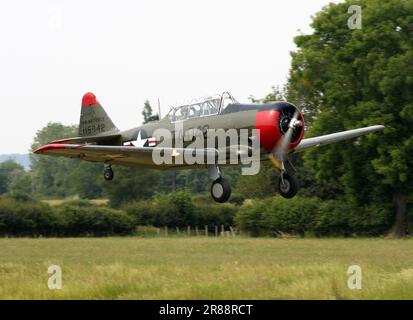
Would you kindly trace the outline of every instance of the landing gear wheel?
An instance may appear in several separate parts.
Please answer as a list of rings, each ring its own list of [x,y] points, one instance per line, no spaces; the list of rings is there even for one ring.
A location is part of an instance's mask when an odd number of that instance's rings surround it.
[[[219,203],[223,203],[227,201],[229,198],[231,194],[231,187],[229,183],[229,182],[222,178],[219,178],[213,182],[211,188],[211,195],[214,200]]]
[[[298,180],[295,175],[290,175],[286,173],[283,174],[283,179],[279,178],[278,185],[279,192],[281,196],[288,199],[292,198],[297,194],[299,186],[298,184]]]
[[[114,176],[114,173],[112,169],[110,168],[105,168],[104,173],[104,178],[106,181],[110,181],[113,180]]]

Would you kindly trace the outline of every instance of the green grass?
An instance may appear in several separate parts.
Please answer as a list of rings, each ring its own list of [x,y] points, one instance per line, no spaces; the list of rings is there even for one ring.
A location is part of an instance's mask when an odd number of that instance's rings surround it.
[[[189,238],[102,238],[54,239],[0,239],[0,299],[6,299],[413,299],[413,240],[367,239],[270,239],[193,237]],[[363,272],[363,287],[360,291],[347,289],[347,268],[354,264],[361,265]],[[50,264],[61,265],[63,274],[63,290],[48,290],[47,285],[48,276],[47,269]]]

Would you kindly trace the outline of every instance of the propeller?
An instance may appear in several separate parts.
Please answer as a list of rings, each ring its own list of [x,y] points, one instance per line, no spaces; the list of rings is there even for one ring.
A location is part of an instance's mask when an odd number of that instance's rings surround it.
[[[298,109],[296,109],[293,116],[289,122],[287,131],[281,137],[280,141],[276,145],[272,151],[269,156],[270,160],[273,162],[274,166],[278,168],[281,172],[285,171],[284,162],[286,160],[289,150],[289,146],[293,137],[294,130],[302,124],[298,118],[300,113]]]

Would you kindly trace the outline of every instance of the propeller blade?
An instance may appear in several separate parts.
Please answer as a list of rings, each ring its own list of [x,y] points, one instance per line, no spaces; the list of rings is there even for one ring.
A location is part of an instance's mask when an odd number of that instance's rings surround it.
[[[285,170],[284,166],[284,162],[287,160],[288,150],[289,145],[292,139],[295,126],[298,120],[299,114],[298,108],[294,113],[293,117],[289,123],[289,127],[287,131],[281,138],[278,144],[274,148],[272,152],[269,157],[274,166],[281,171]]]
[[[298,120],[299,112],[300,111],[296,110],[293,117],[290,121],[287,132],[284,135],[280,145],[281,152],[286,152],[288,151],[288,147],[290,144],[292,137],[293,137],[294,127],[295,122]]]
[[[294,126],[299,116],[299,110],[296,110],[294,114],[292,119],[290,120],[289,127],[286,133],[281,137],[281,141],[277,144],[276,148],[275,153],[280,153],[284,154],[288,152],[288,147],[291,142],[293,135],[294,130],[295,128]]]
[[[282,136],[278,144],[277,144],[269,155],[269,158],[275,167],[281,171],[281,178],[283,182],[283,173],[286,169],[284,163],[289,164],[288,157],[288,148],[293,136],[294,131],[296,127],[301,122],[298,119],[300,113],[298,109],[296,109],[292,118],[289,123],[287,132]],[[291,170],[291,164],[288,169]]]

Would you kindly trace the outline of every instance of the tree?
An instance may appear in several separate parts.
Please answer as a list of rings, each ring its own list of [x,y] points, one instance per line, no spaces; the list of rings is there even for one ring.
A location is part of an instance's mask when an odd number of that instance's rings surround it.
[[[32,192],[32,177],[31,172],[28,172],[19,170],[16,173],[10,184],[9,191],[16,194],[29,194],[29,196]]]
[[[144,108],[143,109],[142,114],[144,118],[143,124],[144,124],[148,123],[150,118],[153,114],[153,111],[149,101],[150,100],[146,100],[144,104]]]
[[[101,185],[106,195],[109,198],[111,207],[118,207],[128,202],[139,200],[147,199],[153,196],[157,192],[159,192],[162,186],[160,184],[160,175],[159,171],[152,170],[144,168],[139,168],[116,166],[115,175],[115,180],[110,182],[102,181]]]
[[[96,199],[102,197],[103,189],[102,191],[101,183],[103,180],[103,173],[102,175],[103,168],[103,164],[94,163],[83,161],[75,162],[77,161],[70,161],[73,162],[70,164],[72,168],[67,176],[68,181],[67,184],[69,189],[68,192],[69,194],[78,196],[84,199]]]
[[[51,197],[64,197],[68,195],[68,187],[66,181],[67,173],[71,171],[71,165],[77,165],[75,161],[69,159],[46,156],[31,155],[34,193],[39,195]],[[48,123],[47,126],[38,131],[34,139],[32,146],[32,151],[54,140],[66,137],[73,137],[77,135],[77,128],[74,126],[65,126],[59,123]]]
[[[15,189],[15,186],[22,177],[26,173],[23,167],[15,162],[11,160],[4,161],[0,165],[0,195],[6,193],[10,191],[13,185]],[[28,188],[23,191],[27,191],[31,189],[31,183],[29,179],[28,184]]]
[[[267,161],[268,162],[260,162],[260,172],[255,175],[240,175],[237,181],[235,190],[244,197],[248,199],[252,199],[263,198],[276,195],[277,179],[277,169],[273,166],[271,162]]]
[[[309,108],[316,119],[309,134],[316,135],[374,124],[383,124],[387,127],[383,132],[363,137],[355,142],[333,144],[322,150],[309,151],[305,157],[307,167],[312,169],[317,179],[326,183],[340,183],[346,198],[358,204],[370,203],[379,203],[384,207],[394,203],[394,223],[388,235],[397,236],[405,235],[406,229],[406,206],[413,189],[413,133],[411,124],[413,120],[413,64],[413,29],[412,25],[413,13],[413,2],[401,0],[380,1],[376,0],[361,0],[363,22],[361,30],[350,30],[346,24],[350,16],[347,11],[352,2],[328,5],[314,17],[312,24],[314,31],[312,35],[302,35],[294,38],[299,51],[292,54],[292,65],[288,84],[289,93],[298,105],[302,103]]]
[[[31,155],[32,165],[33,190],[35,194],[45,197],[53,197],[62,198],[76,195],[82,198],[97,198],[101,196],[102,190],[98,184],[96,179],[101,178],[102,168],[101,164],[83,162],[78,160],[56,157]],[[68,126],[58,123],[48,123],[48,125],[37,132],[32,148],[34,150],[54,140],[66,137],[72,137],[77,135],[77,126]]]
[[[286,101],[287,99],[287,89],[285,86],[281,88],[278,86],[273,86],[271,92],[261,99],[257,99],[252,95],[248,98],[254,103],[267,103],[279,101]]]

